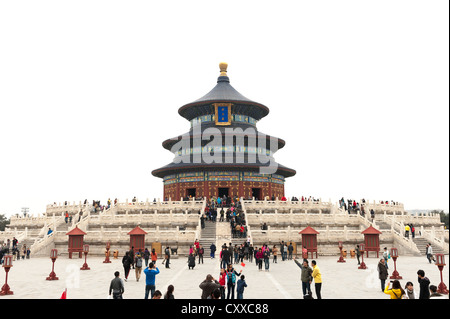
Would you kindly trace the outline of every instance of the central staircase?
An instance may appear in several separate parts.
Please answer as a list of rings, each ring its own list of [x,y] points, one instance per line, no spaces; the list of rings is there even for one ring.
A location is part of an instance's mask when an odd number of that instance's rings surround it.
[[[209,257],[210,255],[210,247],[213,242],[216,246],[216,254],[217,256],[218,250],[216,242],[216,222],[212,222],[206,219],[205,223],[205,227],[201,231],[201,237],[199,238],[199,242],[202,246],[204,250],[204,257]]]

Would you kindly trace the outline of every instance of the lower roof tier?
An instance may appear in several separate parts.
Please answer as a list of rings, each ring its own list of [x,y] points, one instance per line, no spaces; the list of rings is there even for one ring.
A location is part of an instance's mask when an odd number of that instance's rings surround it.
[[[208,164],[204,163],[173,163],[172,163],[152,171],[152,175],[157,177],[166,179],[167,176],[175,174],[203,172],[214,172],[218,171],[225,172],[249,172],[267,175],[279,175],[285,178],[296,175],[296,171],[275,162],[261,163],[212,163]]]

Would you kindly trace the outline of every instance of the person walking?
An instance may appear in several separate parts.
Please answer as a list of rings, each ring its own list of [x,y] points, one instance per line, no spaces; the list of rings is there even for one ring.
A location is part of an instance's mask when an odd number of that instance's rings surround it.
[[[232,265],[233,261],[233,250],[232,243],[229,243],[228,249],[229,253],[229,261]]]
[[[405,292],[401,287],[400,283],[398,280],[394,280],[387,284],[386,289],[385,287],[384,293],[390,295],[390,299],[402,299],[405,294]],[[392,287],[391,289],[389,288],[390,284],[391,283],[392,283]]]
[[[293,259],[294,261],[301,270],[301,278],[303,295],[306,296],[307,294],[310,295],[312,294],[311,291],[312,273],[313,271],[311,267],[309,267],[307,259],[303,259],[303,263],[301,265],[297,260],[295,256]]]
[[[233,250],[234,254],[234,263],[238,264],[239,263],[239,259],[238,254],[239,256],[239,250],[237,246],[238,245],[235,245]]]
[[[115,278],[111,280],[110,286],[109,289],[109,293],[110,297],[112,293],[112,299],[123,299],[124,287],[124,286],[123,282],[121,278],[119,278],[120,274],[117,270],[114,274]]]
[[[405,226],[405,237],[408,238],[409,238],[409,235],[410,227],[407,223]]]
[[[385,259],[383,258],[381,258],[377,266],[377,270],[379,275],[379,277],[381,284],[381,291],[384,292],[385,290],[385,282],[388,276],[388,270],[385,264]]]
[[[435,261],[434,257],[433,256],[433,252],[432,248],[431,243],[428,243],[426,246],[426,256],[430,264],[433,262],[431,261]]]
[[[429,289],[430,281],[425,275],[425,272],[422,270],[418,270],[417,272],[419,285],[420,287],[419,295],[419,299],[429,299],[430,297],[430,293]]]
[[[136,256],[135,261],[135,269],[136,281],[139,281],[141,275],[143,263],[143,259],[140,253],[139,252]]]
[[[312,277],[313,277],[315,284],[315,288],[317,299],[322,299],[321,296],[322,278],[320,269],[317,265],[316,261],[312,259],[311,263],[313,267]]]
[[[127,251],[123,257],[122,259],[122,263],[124,270],[124,279],[126,282],[130,271],[132,262],[132,258],[129,256],[129,252]]]
[[[164,265],[165,263],[165,268],[171,269],[170,268],[170,248],[168,245],[165,249],[165,257],[163,263]]]
[[[252,244],[250,244],[248,248],[248,259],[251,264],[253,261],[254,252],[254,248]]]
[[[291,260],[292,260],[293,246],[291,241],[288,247],[288,252],[289,254],[288,259]]]
[[[150,257],[150,253],[148,249],[149,248],[145,248],[143,255],[143,256],[145,263],[145,267],[148,267],[148,262]]]
[[[211,259],[214,259],[215,257],[216,246],[213,242],[210,247],[210,255]]]
[[[360,265],[360,258],[361,254],[359,245],[360,244],[356,245],[355,250],[356,258],[357,256],[358,265]]]
[[[144,273],[146,276],[145,297],[143,298],[148,299],[149,295],[149,291],[150,293],[151,298],[153,298],[155,291],[156,288],[155,284],[156,278],[155,278],[160,272],[156,265],[151,262],[150,261],[148,268],[144,269]]]
[[[258,270],[261,271],[262,269],[262,262],[264,257],[262,251],[262,250],[263,249],[259,248],[257,253],[255,255],[255,259],[258,266]]]
[[[273,263],[277,263],[277,259],[278,249],[275,244],[272,249],[273,259]]]
[[[150,254],[151,262],[152,262],[156,265],[157,260],[158,258],[155,248],[153,248]]]
[[[230,258],[231,260],[231,254],[229,250],[226,247],[222,249],[222,254],[221,258],[222,258],[221,264],[221,268],[227,269],[228,265],[231,264]]]
[[[231,299],[234,299],[234,290],[236,283],[236,274],[238,277],[242,273],[242,269],[239,273],[232,267],[232,264],[229,264],[226,272],[227,276],[227,299],[230,299],[230,295],[231,295]]]
[[[203,245],[199,245],[198,251],[198,255],[199,259],[198,261],[199,265],[201,262],[203,265],[203,258],[204,250],[202,246]]]
[[[211,296],[212,292],[216,289],[220,289],[221,285],[220,284],[217,280],[212,277],[212,275],[208,274],[206,277],[206,278],[199,286],[200,289],[202,289],[202,292],[201,299],[206,299]]]
[[[270,261],[270,252],[269,248],[266,247],[266,248],[263,253],[263,257],[265,266],[265,271],[269,271]]]
[[[280,251],[281,257],[282,259],[280,260],[284,261],[285,260],[284,255],[284,242],[283,240],[280,244]]]
[[[135,256],[134,247],[133,245],[129,251],[129,255],[131,259],[131,266],[133,270],[135,268],[134,264]]]
[[[245,281],[245,276],[243,275],[241,275],[240,278],[237,283],[237,290],[236,288],[237,295],[237,299],[245,299],[243,298],[244,288],[248,286],[247,285]]]

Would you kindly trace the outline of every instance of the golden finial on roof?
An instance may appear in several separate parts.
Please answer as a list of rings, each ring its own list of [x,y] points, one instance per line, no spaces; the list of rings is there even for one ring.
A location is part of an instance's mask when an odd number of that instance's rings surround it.
[[[219,64],[220,72],[221,70],[220,76],[227,76],[227,68],[228,64],[224,62],[222,62]]]

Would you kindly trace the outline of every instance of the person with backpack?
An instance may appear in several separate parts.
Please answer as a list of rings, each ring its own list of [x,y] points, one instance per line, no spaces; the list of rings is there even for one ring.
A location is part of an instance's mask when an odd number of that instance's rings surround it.
[[[137,253],[135,259],[135,269],[136,281],[139,281],[141,275],[143,263],[143,259],[141,254],[139,253]]]
[[[238,277],[242,273],[242,269],[239,273],[233,268],[232,264],[229,264],[226,272],[227,276],[226,278],[227,284],[227,299],[230,299],[230,295],[231,295],[231,299],[234,299],[234,290],[236,283],[236,274]]]
[[[148,265],[148,262],[150,257],[150,253],[148,249],[149,248],[145,248],[143,256],[145,263],[145,267],[149,266]]]

